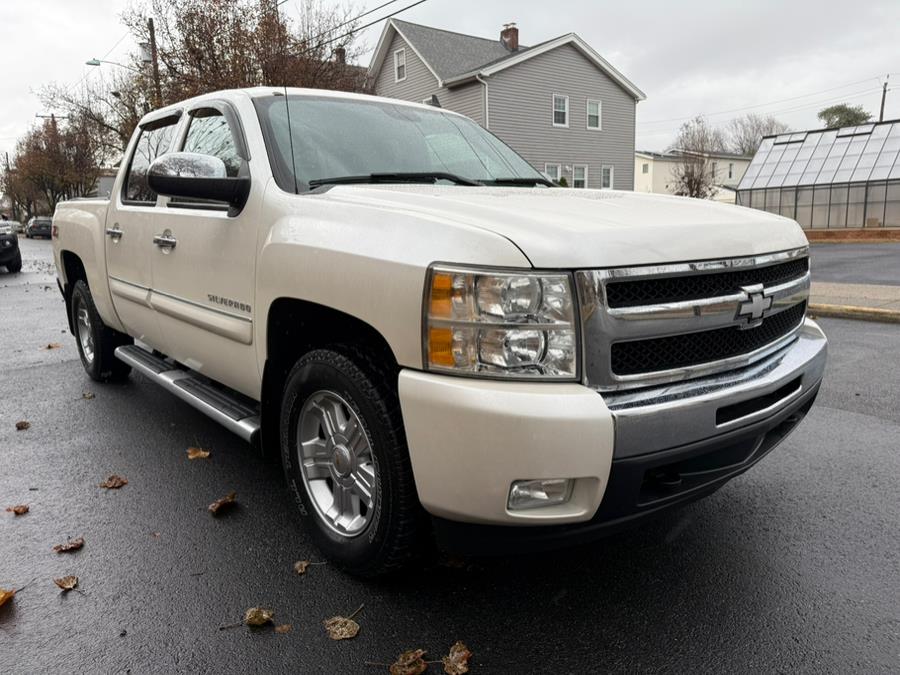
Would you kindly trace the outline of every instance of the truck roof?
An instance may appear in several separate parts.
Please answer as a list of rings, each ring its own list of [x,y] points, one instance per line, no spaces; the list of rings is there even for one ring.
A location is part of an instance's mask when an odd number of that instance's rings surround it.
[[[193,104],[207,100],[235,100],[239,98],[258,98],[283,95],[294,96],[324,97],[349,100],[370,101],[377,101],[416,108],[425,109],[434,109],[431,105],[391,98],[358,93],[323,89],[293,87],[263,86],[257,87],[214,91],[174,103],[152,111],[141,118],[140,125],[150,120],[158,119],[168,111],[176,111]],[[440,108],[443,113],[465,117],[451,110]]]

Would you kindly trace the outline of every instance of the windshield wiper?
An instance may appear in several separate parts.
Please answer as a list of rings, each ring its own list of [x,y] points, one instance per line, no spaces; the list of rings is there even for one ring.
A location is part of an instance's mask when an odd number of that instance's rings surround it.
[[[360,184],[383,183],[418,183],[433,184],[440,180],[447,180],[458,185],[475,186],[482,186],[482,183],[450,173],[440,172],[396,172],[392,173],[375,173],[364,175],[323,178],[310,180],[308,184],[310,188],[333,184]]]
[[[543,185],[549,187],[555,187],[555,185],[550,181],[541,177],[502,177],[483,181],[484,184],[503,186],[528,186]]]

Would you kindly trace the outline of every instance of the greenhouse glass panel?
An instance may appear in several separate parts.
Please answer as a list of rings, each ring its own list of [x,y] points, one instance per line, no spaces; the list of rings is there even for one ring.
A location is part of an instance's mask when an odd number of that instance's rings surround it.
[[[900,227],[900,183],[889,183],[887,187],[886,210],[885,209],[884,227]]]
[[[812,214],[813,192],[813,188],[801,188],[797,190],[796,205],[796,219],[803,229],[811,227]]]
[[[826,228],[828,225],[828,209],[830,198],[830,187],[816,187],[813,199],[812,228]]]
[[[869,187],[866,208],[865,227],[882,227],[884,222],[886,185],[883,183],[872,185],[871,183]]]
[[[864,219],[865,213],[866,191],[866,186],[851,186],[849,190],[847,217],[846,223],[847,227],[858,228],[863,227],[865,223]]]
[[[848,186],[836,186],[832,187],[831,191],[828,228],[842,228],[846,227],[847,206],[848,194]]]
[[[780,210],[780,215],[793,219],[794,217],[796,189],[791,188],[781,189]]]

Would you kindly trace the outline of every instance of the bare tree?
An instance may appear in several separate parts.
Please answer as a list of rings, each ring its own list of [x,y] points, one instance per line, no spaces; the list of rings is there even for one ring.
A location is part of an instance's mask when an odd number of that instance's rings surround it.
[[[365,69],[354,65],[362,50],[355,46],[357,10],[351,5],[340,6],[324,0],[301,0],[298,20],[279,14],[274,2],[259,0],[141,0],[127,9],[121,18],[137,43],[149,42],[148,18],[154,18],[162,102],[162,106],[215,90],[259,86],[292,86],[359,91],[366,89]],[[45,105],[84,117],[103,151],[106,164],[119,157],[124,150],[139,119],[157,105],[152,69],[136,55],[105,77],[95,77],[76,89],[51,84],[41,91]]]
[[[72,117],[63,129],[54,117],[30,130],[17,144],[14,157],[15,169],[9,167],[4,173],[4,189],[21,208],[30,215],[43,210],[52,214],[58,201],[87,195],[93,191],[99,178],[100,164],[100,149],[90,130],[89,124],[82,117]]]
[[[678,158],[671,170],[673,188],[676,195],[705,199],[712,197],[716,192],[715,177],[713,173],[713,164],[708,154],[726,151],[726,140],[722,131],[709,125],[705,118],[699,116],[683,124],[675,141],[669,152]]]
[[[773,117],[750,113],[742,117],[734,119],[728,125],[729,148],[735,153],[748,156],[755,154],[763,137],[783,133],[790,131],[790,127]]]

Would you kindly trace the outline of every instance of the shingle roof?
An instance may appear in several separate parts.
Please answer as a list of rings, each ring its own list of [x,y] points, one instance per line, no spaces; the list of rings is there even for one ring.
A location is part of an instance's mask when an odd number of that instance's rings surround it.
[[[393,19],[394,24],[434,70],[441,80],[447,80],[520,53],[529,48],[520,46],[518,52],[511,52],[503,46],[499,39],[490,39],[467,35]]]

